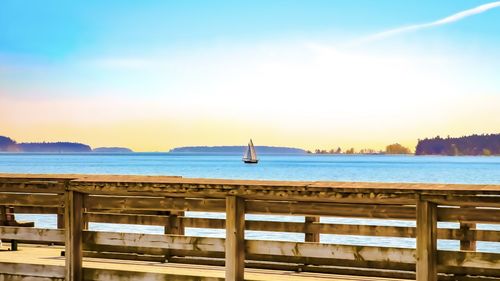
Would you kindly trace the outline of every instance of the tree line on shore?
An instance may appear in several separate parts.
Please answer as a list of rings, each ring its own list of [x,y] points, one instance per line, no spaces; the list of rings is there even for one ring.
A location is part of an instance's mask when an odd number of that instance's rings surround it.
[[[447,138],[442,138],[438,136],[434,138],[419,140],[415,152],[416,155],[447,155],[451,156],[468,155],[474,155],[476,156],[481,155],[485,156],[494,155],[500,155],[500,134],[485,134],[481,135],[473,134],[475,135],[465,136],[454,138],[448,136]]]
[[[308,150],[307,153],[310,154],[410,154],[412,153],[410,149],[398,143],[394,143],[386,146],[385,150],[379,150],[367,148],[356,150],[353,148],[349,148],[343,151],[342,148],[338,147],[335,149],[328,149],[330,150],[322,149],[315,149],[314,151]]]
[[[450,137],[442,138],[438,136],[434,138],[426,138],[422,140],[419,139],[415,150],[415,155],[445,155],[449,156],[470,155],[477,156],[481,155],[485,156],[494,155],[500,155],[500,134],[484,134],[480,135],[474,134],[474,135],[458,137],[454,138]],[[387,145],[385,150],[365,149],[356,150],[353,148],[343,150],[339,147],[335,149],[317,149],[313,151],[307,151],[307,153],[314,154],[412,154],[411,149],[398,143]]]

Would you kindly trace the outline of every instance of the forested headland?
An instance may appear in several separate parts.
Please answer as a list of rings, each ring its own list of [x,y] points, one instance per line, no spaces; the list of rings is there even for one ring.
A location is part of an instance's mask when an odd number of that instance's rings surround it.
[[[416,155],[447,155],[451,156],[466,155],[483,155],[487,156],[492,155],[500,155],[500,134],[486,134],[482,135],[473,135],[453,138],[453,137],[442,138],[438,136],[434,138],[419,140],[415,152]]]
[[[108,147],[98,148],[92,149],[89,145],[76,142],[25,142],[19,143],[12,139],[4,136],[0,136],[0,152],[37,153],[88,153],[92,152],[109,153],[123,153],[134,152],[128,148],[114,147]]]

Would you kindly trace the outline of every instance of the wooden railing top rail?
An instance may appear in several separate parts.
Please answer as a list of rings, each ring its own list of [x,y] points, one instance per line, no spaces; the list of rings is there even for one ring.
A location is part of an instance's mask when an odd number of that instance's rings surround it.
[[[457,201],[464,202],[471,202],[470,196],[476,196],[485,201],[492,202],[495,207],[500,200],[500,185],[490,184],[444,184],[410,183],[352,182],[300,181],[237,180],[220,179],[186,178],[175,176],[106,175],[58,174],[0,174],[0,191],[22,191],[24,187],[27,191],[35,191],[37,187],[49,184],[67,183],[66,189],[91,194],[130,195],[193,197],[207,197],[222,198],[228,195],[242,196],[248,198],[271,200],[326,201],[359,202],[393,204],[413,204],[415,199],[415,194],[427,196],[438,196],[434,199],[449,202]],[[50,191],[47,187],[41,190]],[[19,182],[19,189],[15,186]]]

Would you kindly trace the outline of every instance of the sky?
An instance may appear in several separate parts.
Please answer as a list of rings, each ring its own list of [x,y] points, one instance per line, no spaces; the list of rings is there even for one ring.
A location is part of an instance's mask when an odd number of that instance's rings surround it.
[[[437,136],[458,136],[479,133],[500,133],[500,2],[467,0],[429,1],[362,0],[342,1],[317,0],[305,1],[284,0],[262,1],[98,1],[5,0],[0,2],[0,133],[20,141],[75,141],[93,146],[126,146],[138,151],[166,151],[177,146],[200,145],[243,145],[252,137],[256,145],[292,146],[308,149],[351,148],[381,148],[396,142],[414,148],[418,139]]]

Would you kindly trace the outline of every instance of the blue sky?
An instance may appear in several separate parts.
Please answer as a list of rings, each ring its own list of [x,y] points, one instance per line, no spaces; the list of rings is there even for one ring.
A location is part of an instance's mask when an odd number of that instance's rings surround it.
[[[279,39],[286,40],[301,39],[305,37],[336,42],[348,38],[362,37],[372,33],[401,26],[435,20],[451,14],[489,2],[487,1],[301,1],[278,1],[75,1],[2,1],[0,12],[0,51],[5,55],[18,55],[50,60],[64,59],[76,55],[104,54],[115,52],[126,53],[145,52],[161,48],[191,48],[201,45],[231,42],[243,44],[257,40],[265,41]],[[499,11],[491,10],[476,18],[472,17],[461,23],[455,23],[453,27],[446,27],[430,32],[421,32],[418,37],[435,36],[444,36],[461,43],[472,38],[492,48],[499,43]]]
[[[0,3],[0,108],[0,124],[11,136],[31,140],[62,138],[104,144],[115,142],[141,150],[164,149],[177,145],[240,143],[250,134],[269,144],[309,147],[346,145],[380,147],[391,141],[398,141],[412,146],[418,137],[495,132],[500,126],[499,117],[493,117],[500,99],[500,82],[497,74],[500,64],[500,4],[489,1],[185,1],[7,1]],[[120,139],[116,136],[140,133],[150,138],[158,128],[165,128],[164,140],[155,143],[136,138]],[[437,25],[432,23],[486,4],[492,7]],[[242,102],[250,96],[260,102],[251,109],[258,113],[249,118],[240,113],[248,111],[248,103]],[[173,133],[181,135],[174,141],[167,137]],[[414,108],[428,106],[426,113]],[[219,132],[219,138],[206,132]],[[90,130],[99,126],[100,134]],[[412,30],[393,32],[413,26]],[[116,104],[111,111],[108,103]]]

